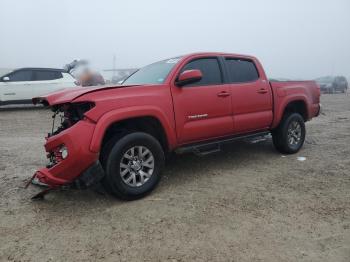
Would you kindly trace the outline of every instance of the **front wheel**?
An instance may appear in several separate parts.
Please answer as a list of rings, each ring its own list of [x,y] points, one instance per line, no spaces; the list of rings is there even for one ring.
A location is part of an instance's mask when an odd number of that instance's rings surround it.
[[[304,143],[306,132],[304,120],[300,114],[296,113],[292,113],[285,116],[282,120],[278,128],[272,132],[273,142],[275,147],[279,152],[287,154],[291,154],[296,153],[300,150]]]
[[[134,200],[142,197],[151,192],[156,186],[160,180],[161,170],[164,164],[164,153],[159,141],[147,133],[139,132],[135,132],[126,135],[117,140],[112,140],[111,143],[109,152],[105,152],[106,156],[102,156],[107,160],[105,166],[106,175],[103,182],[106,189],[114,195],[122,199],[129,200]]]

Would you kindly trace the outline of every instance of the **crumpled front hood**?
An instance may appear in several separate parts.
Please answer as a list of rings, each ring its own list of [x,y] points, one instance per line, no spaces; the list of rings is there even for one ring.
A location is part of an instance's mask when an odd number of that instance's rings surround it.
[[[81,96],[88,93],[95,92],[102,90],[117,88],[121,88],[130,87],[130,86],[119,85],[115,85],[111,86],[101,86],[81,87],[77,87],[69,88],[50,93],[49,94],[33,98],[32,101],[34,105],[38,104],[40,103],[46,105],[44,106],[49,106],[61,104],[68,103]]]

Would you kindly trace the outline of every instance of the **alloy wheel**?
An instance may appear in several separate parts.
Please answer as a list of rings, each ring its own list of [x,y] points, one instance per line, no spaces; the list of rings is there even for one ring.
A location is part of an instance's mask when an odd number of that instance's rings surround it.
[[[154,171],[154,167],[155,163],[154,157],[151,151],[147,147],[143,146],[133,146],[125,152],[120,162],[120,175],[124,183],[131,187],[139,187],[145,184],[151,177]]]

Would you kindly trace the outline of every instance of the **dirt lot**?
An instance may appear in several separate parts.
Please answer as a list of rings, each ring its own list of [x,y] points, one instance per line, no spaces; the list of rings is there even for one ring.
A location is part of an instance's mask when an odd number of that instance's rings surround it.
[[[50,113],[42,109],[0,110],[0,261],[94,261],[98,260],[117,261],[313,261],[350,261],[350,96],[340,95],[323,95],[322,101],[326,114],[307,124],[307,140],[303,149],[297,155],[283,156],[274,150],[270,140],[253,143],[248,141],[234,143],[226,147],[223,152],[205,157],[190,155],[177,156],[169,162],[159,187],[149,196],[139,201],[125,202],[91,191],[67,191],[51,193],[44,201],[31,201],[30,197],[40,189],[33,187],[23,189],[24,181],[30,177],[36,169],[46,163],[42,140],[51,125]],[[307,158],[303,162],[296,160],[300,155]]]

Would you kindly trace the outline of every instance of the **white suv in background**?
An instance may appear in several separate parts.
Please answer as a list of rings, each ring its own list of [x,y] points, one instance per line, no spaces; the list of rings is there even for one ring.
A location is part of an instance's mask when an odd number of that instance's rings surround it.
[[[76,79],[70,74],[62,69],[42,68],[21,68],[5,75],[0,78],[0,105],[31,103],[32,98],[65,88],[76,87]]]

